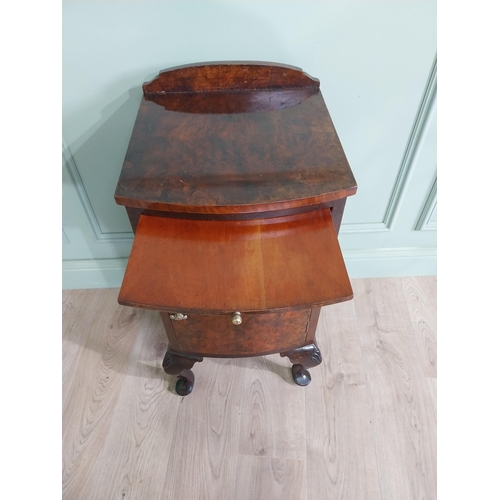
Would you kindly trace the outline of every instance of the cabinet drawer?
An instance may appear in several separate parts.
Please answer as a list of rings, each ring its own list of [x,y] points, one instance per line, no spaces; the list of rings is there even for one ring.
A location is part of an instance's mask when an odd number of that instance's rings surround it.
[[[311,315],[311,309],[303,309],[273,313],[252,313],[242,314],[242,322],[239,326],[232,323],[232,315],[208,315],[188,314],[187,319],[179,321],[170,319],[179,350],[207,356],[236,356],[257,355],[288,350],[292,347],[304,345]]]

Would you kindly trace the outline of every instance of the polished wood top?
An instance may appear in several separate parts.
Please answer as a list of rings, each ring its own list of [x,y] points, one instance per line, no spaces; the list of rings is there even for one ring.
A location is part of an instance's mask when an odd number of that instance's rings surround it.
[[[139,221],[130,257],[118,299],[119,304],[169,312],[202,313],[263,312],[302,307],[327,305],[351,299],[353,295],[329,209],[320,209],[291,216],[249,220],[196,220],[142,215]]]
[[[349,196],[356,192],[356,183],[319,89],[319,81],[307,75],[297,68],[263,63],[214,63],[176,68],[162,73],[151,82],[143,86],[144,93],[115,194],[116,203],[130,207],[175,212],[213,214],[237,214],[313,206]]]

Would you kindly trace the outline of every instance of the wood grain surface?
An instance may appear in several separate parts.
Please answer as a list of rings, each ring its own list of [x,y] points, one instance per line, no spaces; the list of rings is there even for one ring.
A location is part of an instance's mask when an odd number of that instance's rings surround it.
[[[404,280],[403,285],[410,313],[410,317],[415,334],[419,355],[424,368],[425,377],[437,378],[436,328],[435,305],[437,300],[436,291],[437,287],[436,279],[416,277],[409,277]]]
[[[387,278],[382,281],[357,280],[355,287],[356,300],[355,307],[362,358],[371,397],[370,402],[371,419],[376,446],[380,486],[383,498],[436,498],[436,426],[433,402],[425,377],[425,366],[422,361],[406,298],[403,279]],[[391,436],[390,442],[386,436]]]
[[[246,369],[244,375],[245,396],[242,400],[241,405],[239,452],[243,455],[260,456],[299,460],[306,460],[306,430],[303,410],[304,406],[304,391],[292,381],[290,362],[275,356],[257,358],[248,358],[245,363]],[[277,384],[281,390],[276,391]]]
[[[241,312],[273,312],[277,309],[302,308],[345,301],[352,298],[352,291],[329,209],[321,209],[292,216],[242,221],[205,221],[145,216],[141,216],[119,296],[120,304],[171,312],[214,314]]]
[[[239,214],[291,209],[327,203],[355,194],[357,186],[346,156],[319,89],[319,82],[296,68],[257,64],[225,64],[180,67],[163,73],[144,87],[144,96],[140,106],[115,193],[116,202],[127,207],[174,212],[210,214]]]
[[[115,193],[116,202],[125,206],[177,212],[220,213],[239,213],[276,210],[311,205],[331,201],[355,194],[357,186],[339,139],[324,103],[323,96],[319,92],[295,106],[269,112],[230,114],[196,114],[165,110],[163,106],[143,99]]]
[[[131,309],[117,304],[118,289],[63,291],[63,499],[68,500],[112,499],[177,500],[259,500],[263,499],[312,500],[407,500],[436,498],[436,377],[429,377],[429,358],[419,350],[417,338],[421,331],[414,324],[416,302],[428,328],[435,332],[435,277],[353,280],[355,300],[322,309],[316,336],[324,361],[311,372],[313,380],[306,388],[293,384],[289,361],[277,354],[265,357],[230,359],[207,359],[195,365],[196,389],[186,398],[174,394],[175,377],[166,375],[160,366],[168,345],[159,315],[152,311]]]
[[[382,498],[380,491],[375,444],[372,429],[369,394],[366,382],[358,336],[358,332],[354,304],[352,302],[328,307],[320,317],[318,328],[318,334],[324,361],[315,369],[312,382],[305,393],[308,457],[315,456],[317,460],[308,460],[307,476],[309,498],[360,499],[378,500]]]
[[[301,88],[319,88],[319,80],[308,75],[299,68],[292,66],[276,63],[251,61],[233,62],[195,63],[179,66],[162,71],[151,81],[143,85],[143,91],[145,95],[154,95],[170,93],[209,92],[228,90],[237,91]]]
[[[302,346],[306,341],[306,336],[312,309],[296,310],[278,313],[258,314],[246,314],[241,325],[233,325],[230,315],[190,315],[185,321],[171,321],[177,343],[177,350],[188,353],[195,353],[201,356],[225,356],[234,357],[248,355],[280,352],[295,346]]]

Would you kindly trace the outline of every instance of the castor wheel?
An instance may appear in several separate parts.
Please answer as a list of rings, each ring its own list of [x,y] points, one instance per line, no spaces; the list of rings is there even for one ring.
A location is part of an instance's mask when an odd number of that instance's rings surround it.
[[[306,368],[311,368],[319,365],[322,361],[321,352],[314,342],[302,347],[289,351],[280,354],[282,357],[287,356],[293,364],[292,367],[292,375],[295,383],[300,386],[307,386],[311,381],[311,376],[309,372]]]
[[[296,384],[300,386],[307,386],[311,381],[311,376],[308,370],[300,364],[293,364],[292,369],[292,373],[293,379]]]
[[[194,374],[191,370],[185,369],[178,375],[178,379],[175,386],[176,393],[181,396],[185,396],[189,395],[192,391],[194,387]]]
[[[180,354],[169,349],[165,355],[162,365],[165,372],[170,375],[174,375],[178,377],[175,387],[175,390],[178,395],[183,396],[189,395],[193,391],[195,377],[191,369],[195,362],[199,362],[204,361],[202,357]]]

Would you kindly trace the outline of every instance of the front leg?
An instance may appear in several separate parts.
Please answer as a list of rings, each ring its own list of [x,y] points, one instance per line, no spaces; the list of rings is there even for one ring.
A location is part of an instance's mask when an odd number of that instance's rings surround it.
[[[314,343],[289,351],[280,354],[282,357],[287,356],[293,364],[292,369],[292,375],[295,383],[301,386],[305,386],[309,384],[311,380],[311,376],[307,368],[311,368],[319,365],[322,361],[321,352],[315,343]]]
[[[175,388],[178,395],[185,396],[192,392],[194,385],[194,374],[191,370],[195,362],[199,362],[204,361],[202,357],[186,355],[174,352],[170,348],[165,355],[162,365],[165,372],[171,375],[177,375],[178,379]]]

